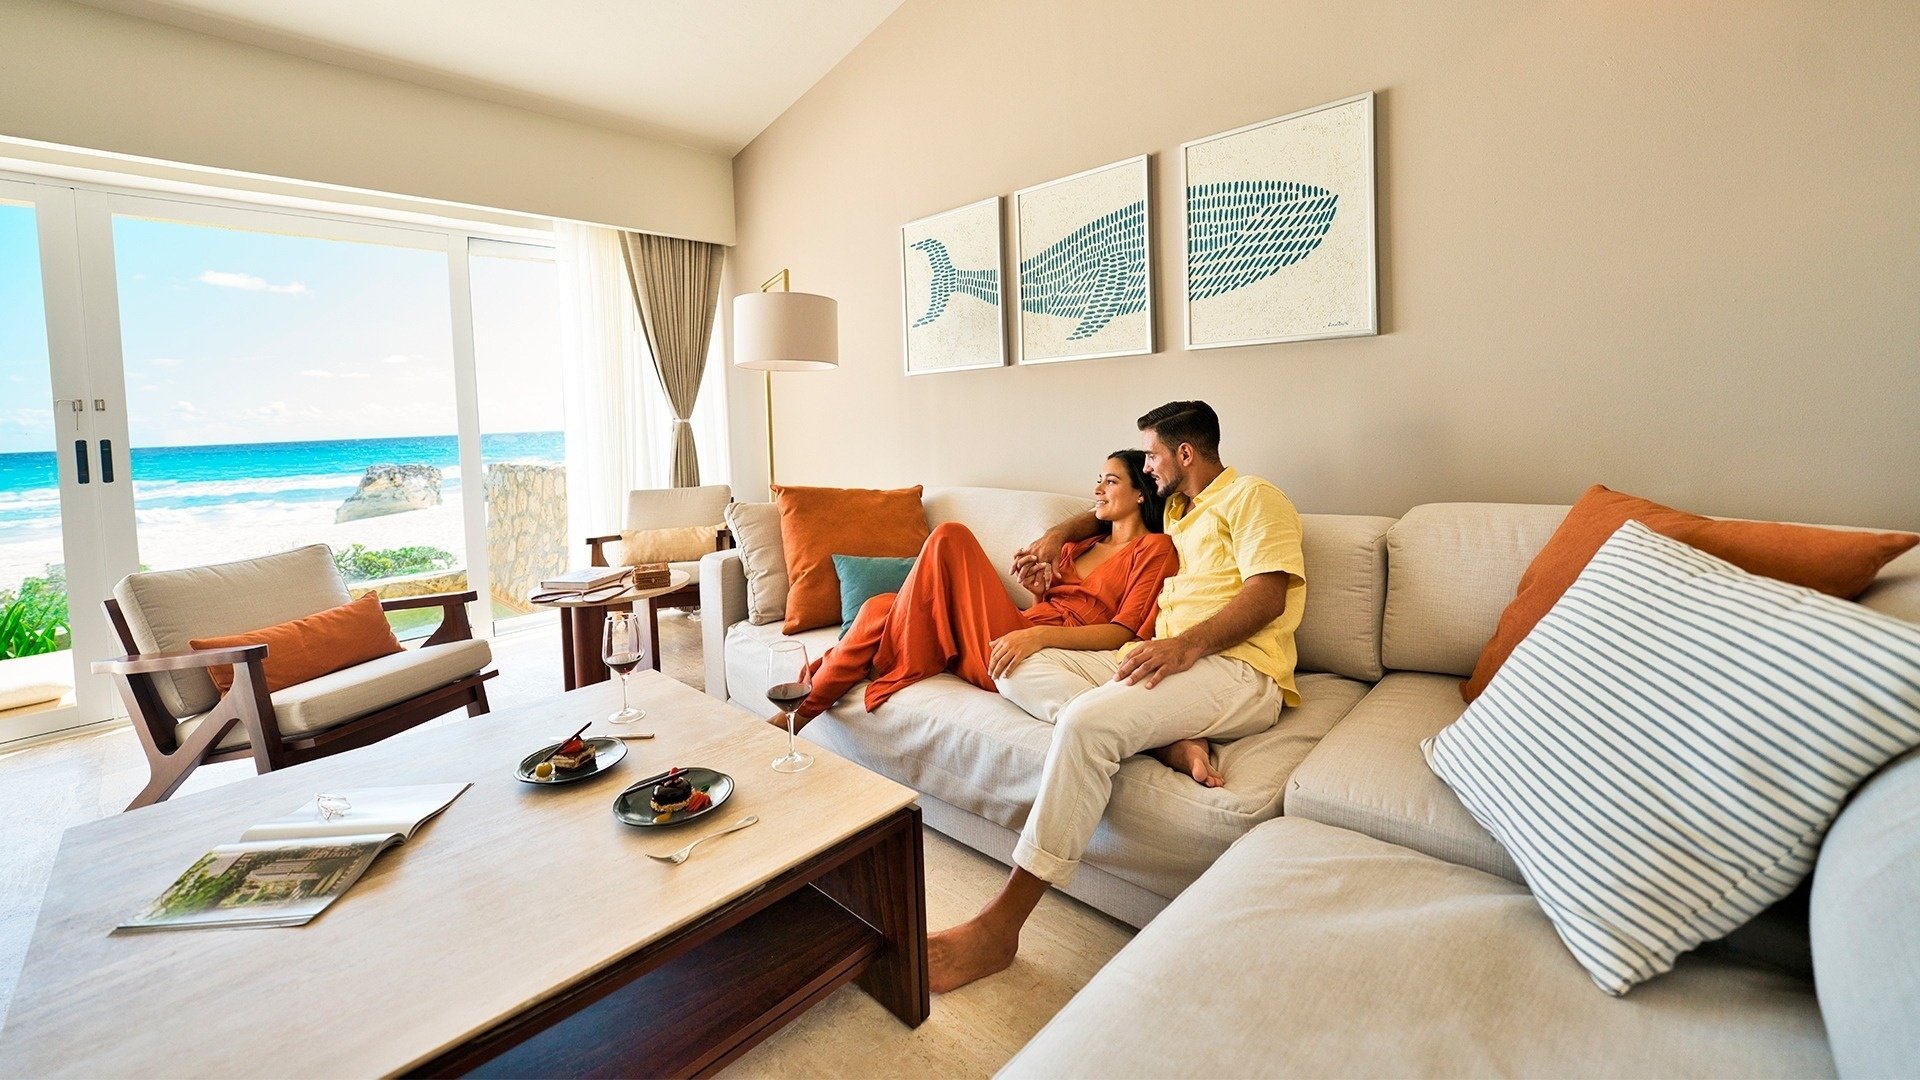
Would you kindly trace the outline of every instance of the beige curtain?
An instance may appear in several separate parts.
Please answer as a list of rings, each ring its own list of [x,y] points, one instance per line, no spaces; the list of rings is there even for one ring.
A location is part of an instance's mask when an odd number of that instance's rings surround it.
[[[621,231],[620,240],[636,305],[658,377],[674,413],[671,478],[674,487],[692,487],[700,485],[700,472],[691,422],[704,371],[717,307],[724,251],[720,245],[641,233]]]

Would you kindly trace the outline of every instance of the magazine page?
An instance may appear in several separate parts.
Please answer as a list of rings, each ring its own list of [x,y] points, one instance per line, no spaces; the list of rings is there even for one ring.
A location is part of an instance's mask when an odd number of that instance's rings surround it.
[[[463,783],[374,788],[350,788],[326,793],[345,799],[348,808],[331,819],[323,819],[318,807],[318,794],[291,813],[251,827],[240,836],[242,841],[276,841],[376,834],[380,835],[397,834],[409,840],[420,824],[436,815],[471,785]]]
[[[309,922],[356,881],[382,850],[402,839],[396,834],[336,837],[307,842],[259,842],[224,845],[204,855],[175,880],[145,911],[116,928],[129,931],[254,926],[293,926]]]

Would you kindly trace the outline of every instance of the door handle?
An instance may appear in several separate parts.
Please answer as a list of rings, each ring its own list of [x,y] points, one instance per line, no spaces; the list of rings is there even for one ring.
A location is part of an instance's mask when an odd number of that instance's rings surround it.
[[[115,479],[111,439],[101,439],[98,443],[100,463],[101,483],[110,485]]]
[[[87,441],[83,439],[75,440],[76,469],[77,483],[84,486],[90,482],[87,452]]]

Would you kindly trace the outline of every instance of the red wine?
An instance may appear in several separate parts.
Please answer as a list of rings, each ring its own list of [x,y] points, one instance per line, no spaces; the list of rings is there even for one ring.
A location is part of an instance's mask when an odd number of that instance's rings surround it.
[[[624,656],[618,654],[605,658],[606,666],[615,673],[624,676],[639,666],[641,659],[639,655],[629,654]]]
[[[811,692],[811,685],[807,682],[793,682],[774,685],[767,693],[768,700],[785,710],[789,710],[804,702]]]

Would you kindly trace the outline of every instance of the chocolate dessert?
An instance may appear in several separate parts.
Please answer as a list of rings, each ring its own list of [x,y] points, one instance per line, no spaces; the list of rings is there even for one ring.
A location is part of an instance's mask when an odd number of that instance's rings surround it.
[[[658,813],[671,813],[685,808],[692,796],[692,786],[685,776],[676,771],[668,776],[653,788],[650,799],[651,808]]]

